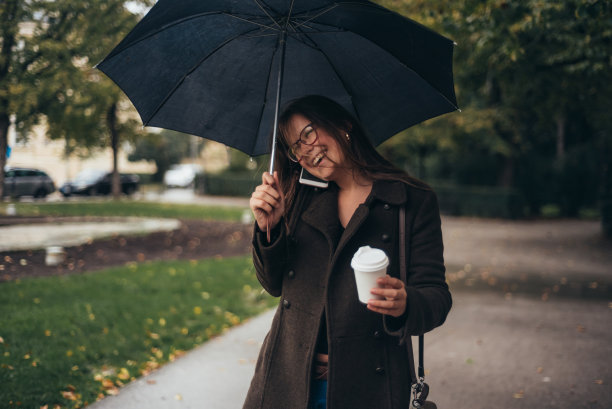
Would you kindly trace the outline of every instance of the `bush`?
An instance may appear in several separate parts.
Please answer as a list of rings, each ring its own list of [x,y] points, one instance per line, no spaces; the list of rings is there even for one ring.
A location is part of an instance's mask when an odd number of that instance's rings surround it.
[[[255,172],[225,172],[218,174],[205,174],[199,175],[196,179],[195,189],[198,194],[204,194],[216,196],[236,196],[249,197],[257,185],[260,184],[260,175]]]
[[[491,187],[466,186],[445,184],[433,184],[433,187],[438,196],[441,213],[458,216],[470,216],[519,219],[524,216],[524,202],[523,198],[517,190],[509,188]]]

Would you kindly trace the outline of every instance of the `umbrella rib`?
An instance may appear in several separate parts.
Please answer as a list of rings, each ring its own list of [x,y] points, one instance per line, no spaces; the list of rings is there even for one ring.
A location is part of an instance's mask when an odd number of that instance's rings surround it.
[[[323,56],[326,59],[341,83],[344,89],[346,90],[347,94],[351,96],[351,104],[352,104],[356,114],[357,114],[357,118],[360,118],[359,111],[357,107],[353,101],[353,95],[349,88],[348,84],[344,81],[338,70],[336,68],[334,63],[329,59],[328,55],[321,50],[316,41],[312,39],[308,33],[303,33],[303,35],[309,39],[315,46],[310,45],[314,49],[320,52]],[[308,44],[304,43],[305,45],[309,46]]]
[[[223,12],[219,13],[236,19],[242,21],[259,26],[263,28],[265,28],[278,31],[275,27],[261,23],[259,23],[237,15],[225,12]]]
[[[309,34],[318,34],[340,32],[350,32],[366,40],[371,42],[371,40],[358,34],[353,31],[340,29],[341,30],[332,30],[328,31],[318,30],[310,32],[311,33],[300,30],[295,32],[295,35],[291,36],[291,37],[300,42],[308,46],[308,44],[304,41],[296,37],[301,35],[306,37],[316,44],[316,43]],[[450,105],[456,109],[460,108],[445,95],[442,91],[435,87],[428,81],[422,77],[423,76],[407,65],[402,61],[396,58],[397,61],[405,68],[413,72],[417,76],[425,83],[427,84],[446,100]],[[318,22],[315,23],[323,26],[334,27],[334,26]],[[394,55],[382,47],[380,48],[391,55]]]
[[[248,18],[244,17],[224,11],[216,11],[212,12],[204,12],[188,16],[165,25],[125,45],[121,48],[116,48],[102,61],[105,61],[114,56],[139,43],[159,33],[168,29],[168,28],[200,17],[218,14],[230,17],[267,29],[276,30],[273,26],[250,20]],[[251,17],[257,17],[256,15]]]
[[[312,16],[300,23],[294,26],[294,29],[297,29],[318,17],[329,12],[339,6],[335,3],[334,5],[322,10],[322,11],[317,14]]]
[[[213,50],[201,59],[190,69],[186,71],[186,72],[175,85],[168,93],[158,105],[155,109],[143,123],[144,126],[147,126],[152,119],[159,111],[162,107],[180,86],[184,82],[185,78],[193,72],[205,61],[219,50],[229,43],[240,37],[241,37],[249,33],[242,33],[226,40]]]
[[[268,12],[258,0],[254,0],[255,4],[266,14],[279,29],[283,29],[282,28],[280,25]]]

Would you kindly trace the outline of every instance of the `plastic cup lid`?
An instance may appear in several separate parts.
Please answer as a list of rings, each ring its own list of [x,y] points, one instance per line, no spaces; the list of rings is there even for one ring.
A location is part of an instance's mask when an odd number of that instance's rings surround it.
[[[383,250],[372,248],[369,246],[362,246],[357,251],[352,258],[351,265],[353,269],[368,272],[372,272],[380,270],[387,267],[390,264],[387,256]]]

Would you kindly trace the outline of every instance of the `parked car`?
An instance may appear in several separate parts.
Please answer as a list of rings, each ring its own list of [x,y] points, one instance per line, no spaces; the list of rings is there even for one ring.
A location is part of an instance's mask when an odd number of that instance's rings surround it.
[[[177,164],[171,166],[169,170],[164,173],[164,184],[168,187],[192,187],[194,184],[196,176],[204,171],[199,165],[193,164]]]
[[[43,171],[37,169],[27,168],[6,168],[3,189],[3,196],[17,197],[26,196],[32,196],[36,198],[43,198],[56,190],[53,180]]]
[[[59,190],[64,197],[75,195],[87,195],[91,196],[98,195],[107,195],[112,193],[112,187],[111,183],[112,177],[112,172],[92,169],[86,169],[79,173],[74,180],[64,183]],[[130,195],[137,191],[139,186],[139,176],[131,174],[120,174],[121,190],[125,195]]]

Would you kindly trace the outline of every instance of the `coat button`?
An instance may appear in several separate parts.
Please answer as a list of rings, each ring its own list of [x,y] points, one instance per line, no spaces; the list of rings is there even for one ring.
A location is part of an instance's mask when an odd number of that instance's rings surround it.
[[[294,270],[290,270],[289,272],[288,270],[288,277],[290,278],[294,278],[295,274]]]
[[[383,242],[387,243],[388,241],[389,243],[390,238],[391,237],[387,234],[383,234],[381,237]]]
[[[384,374],[385,370],[382,366],[380,366],[376,368],[375,371],[378,374]]]
[[[290,301],[285,299],[284,301],[283,299],[283,306],[287,309],[289,309],[291,305]]]
[[[382,332],[378,330],[374,332],[374,336],[377,340],[378,339],[382,338]]]
[[[385,203],[383,207],[385,210],[390,210],[391,206],[389,204]]]

